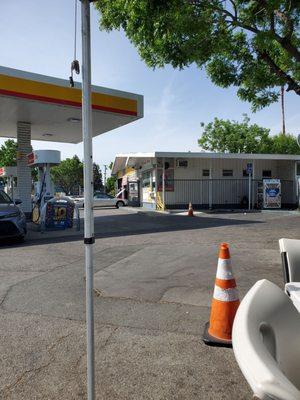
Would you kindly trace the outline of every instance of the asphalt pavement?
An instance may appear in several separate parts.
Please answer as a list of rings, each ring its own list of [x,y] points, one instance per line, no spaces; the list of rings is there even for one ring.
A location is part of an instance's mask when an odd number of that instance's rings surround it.
[[[297,213],[280,212],[245,214],[200,214],[192,219],[183,215],[171,215],[155,213],[141,213],[136,209],[97,210],[95,222],[96,242],[94,247],[95,261],[96,376],[96,400],[148,400],[251,399],[252,394],[237,365],[232,350],[205,346],[201,339],[204,324],[208,319],[215,275],[219,243],[226,241],[230,244],[233,266],[241,298],[257,279],[266,278],[283,287],[283,281],[278,243],[280,237],[300,238],[300,217]],[[3,243],[0,247],[0,370],[0,398],[18,400],[53,399],[86,399],[85,294],[84,251],[81,232],[59,232],[43,233],[31,230],[25,243]]]

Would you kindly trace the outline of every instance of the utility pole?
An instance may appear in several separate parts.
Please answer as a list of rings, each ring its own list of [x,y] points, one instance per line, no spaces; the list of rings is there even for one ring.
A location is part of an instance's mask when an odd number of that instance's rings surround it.
[[[93,0],[81,0],[82,44],[82,128],[83,142],[84,164],[84,238],[85,254],[86,284],[86,326],[87,348],[87,400],[95,400],[95,367],[94,344],[94,312],[93,289],[93,245],[95,241],[94,234],[94,218],[92,205],[93,189],[93,168],[92,145],[92,115],[91,92],[91,50],[90,27],[90,2]]]
[[[284,85],[282,85],[281,88],[281,105],[282,121],[282,134],[284,135],[286,134],[285,123],[285,111],[284,94],[285,90],[284,89]]]
[[[162,199],[163,207],[163,211],[165,211],[165,163],[166,165],[165,160],[165,158],[163,158],[163,162],[162,179]]]

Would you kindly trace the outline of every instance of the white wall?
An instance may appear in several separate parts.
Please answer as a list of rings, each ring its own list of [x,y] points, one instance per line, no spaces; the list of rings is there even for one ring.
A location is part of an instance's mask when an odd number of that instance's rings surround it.
[[[202,175],[202,169],[210,169],[210,164],[212,167],[212,179],[243,179],[243,170],[246,169],[247,165],[252,160],[222,159],[188,159],[188,168],[176,168],[174,173],[175,179],[206,179]],[[261,160],[254,160],[254,174],[255,179],[262,179],[262,170],[272,170],[272,177],[282,179],[294,179],[294,161]],[[223,169],[233,169],[233,177],[226,178],[222,176]]]
[[[188,159],[188,168],[176,167],[176,162],[175,160],[174,179],[174,192],[168,192],[166,195],[166,203],[173,204],[188,203],[190,201],[195,204],[209,204],[210,188],[209,177],[203,177],[202,173],[203,169],[212,169],[213,188],[211,192],[212,200],[214,204],[239,204],[244,196],[248,197],[249,193],[248,186],[248,178],[243,176],[243,170],[247,169],[247,164],[252,160],[222,159]],[[260,160],[254,160],[254,179],[262,179],[263,170],[271,170],[272,178],[278,178],[284,180],[290,180],[294,181],[295,172],[294,161]],[[289,194],[287,197],[283,192],[283,202],[291,202],[295,201],[295,194],[292,193],[292,198],[290,192],[293,184],[288,183],[283,185],[283,190],[289,188]],[[223,169],[233,170],[233,177],[223,177]],[[201,180],[197,182],[191,182],[190,179]],[[256,201],[256,193],[254,193],[254,201]]]

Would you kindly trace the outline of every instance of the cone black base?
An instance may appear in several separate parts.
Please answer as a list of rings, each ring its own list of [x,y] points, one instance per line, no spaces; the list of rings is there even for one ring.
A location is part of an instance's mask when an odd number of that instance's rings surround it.
[[[208,331],[209,327],[209,323],[208,321],[205,325],[204,332],[202,337],[203,341],[206,345],[218,347],[223,347],[232,348],[232,341],[230,340],[226,340],[217,338],[210,335]]]

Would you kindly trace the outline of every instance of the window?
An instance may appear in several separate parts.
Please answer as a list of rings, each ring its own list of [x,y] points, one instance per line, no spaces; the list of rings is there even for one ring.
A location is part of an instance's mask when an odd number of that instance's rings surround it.
[[[183,168],[187,168],[188,166],[188,160],[177,160],[177,165],[180,169],[180,167]]]
[[[145,187],[150,187],[151,185],[151,175],[150,171],[148,172],[143,173],[142,178],[142,186]]]
[[[112,197],[106,194],[102,193],[98,193],[94,195],[94,198],[97,199],[105,199],[112,198]]]
[[[12,203],[12,201],[8,195],[3,191],[1,189],[0,194],[0,204],[8,204]]]
[[[233,170],[229,169],[223,169],[223,177],[232,177],[233,175]]]
[[[263,170],[262,173],[262,177],[267,178],[271,178],[272,174],[271,170]]]
[[[210,176],[210,172],[209,169],[203,169],[202,172],[202,176],[205,177],[209,177]]]

